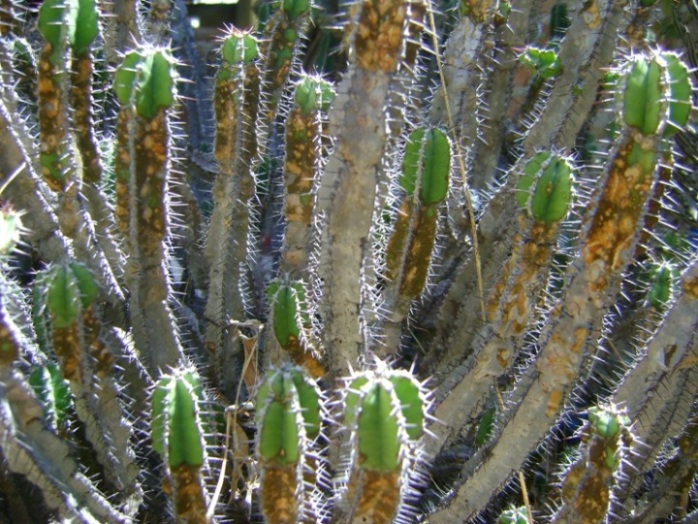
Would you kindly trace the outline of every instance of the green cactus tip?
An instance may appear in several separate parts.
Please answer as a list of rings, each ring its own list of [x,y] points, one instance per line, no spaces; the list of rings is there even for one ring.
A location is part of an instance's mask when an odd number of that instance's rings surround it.
[[[259,55],[258,44],[256,39],[251,33],[234,30],[224,41],[221,52],[224,61],[231,65],[242,63],[246,64],[256,59]]]
[[[48,271],[45,278],[48,285],[46,304],[51,317],[54,328],[67,328],[73,324],[82,310],[90,306],[95,300],[99,292],[98,285],[91,271],[82,264],[75,262],[64,265],[58,266]]]
[[[623,119],[626,125],[636,128],[645,135],[656,134],[663,123],[663,115],[664,111],[663,104],[666,97],[665,91],[663,62],[656,56],[649,59],[642,54],[632,58],[623,93]]]
[[[152,423],[151,427],[153,443],[153,447],[162,457],[166,457],[170,468],[175,468],[183,464],[196,467],[203,465],[204,459],[204,448],[202,431],[198,416],[198,405],[200,401],[201,389],[200,382],[194,373],[189,371],[162,377],[156,385],[152,395]]]
[[[521,55],[519,59],[521,63],[534,71],[543,79],[549,79],[553,78],[561,73],[562,67],[557,51],[551,48],[542,49],[534,46],[529,46]]]
[[[77,56],[81,56],[85,54],[97,36],[99,29],[98,24],[99,14],[97,8],[97,2],[94,0],[69,0],[68,4],[69,6],[67,14],[68,37],[70,45]]]
[[[522,208],[528,210],[535,220],[549,224],[557,222],[565,218],[568,212],[572,199],[573,178],[574,170],[571,160],[565,157],[547,152],[540,152],[527,162],[523,174],[519,179],[517,185],[517,200]]]
[[[390,370],[381,365],[378,370],[365,372],[353,377],[349,384],[345,401],[345,425],[356,435],[361,467],[384,472],[396,471],[400,466],[401,454],[407,441],[417,441],[424,433],[424,427],[429,404],[424,386],[408,372],[399,370]]]
[[[419,181],[420,190],[419,194],[421,202],[426,205],[442,202],[447,196],[452,156],[450,140],[445,132],[437,128],[432,128],[428,130],[424,128],[417,128],[409,136],[406,142],[402,170],[399,180],[399,184],[408,195],[412,195]]]
[[[294,100],[304,115],[308,115],[314,110],[318,109],[323,111],[327,111],[334,98],[335,94],[331,83],[320,78],[307,75],[297,85],[295,91]]]
[[[142,49],[144,50],[133,51],[127,54],[115,75],[115,88],[118,100],[124,107],[135,102],[135,109],[139,116],[149,120],[153,119],[159,110],[170,107],[174,104],[176,75],[173,59],[167,50],[161,49]]]
[[[307,444],[302,436],[312,439],[319,434],[322,422],[321,397],[315,382],[307,376],[302,368],[290,365],[281,368],[268,370],[257,394],[257,410],[259,418],[258,452],[264,460],[273,461],[282,466],[297,463]],[[303,431],[299,430],[302,425]]]

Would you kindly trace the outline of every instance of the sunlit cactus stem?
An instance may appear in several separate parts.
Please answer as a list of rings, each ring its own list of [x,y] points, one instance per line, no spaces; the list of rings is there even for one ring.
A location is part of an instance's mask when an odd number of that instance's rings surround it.
[[[177,374],[162,377],[156,385],[152,395],[152,422],[151,426],[153,446],[167,464],[169,481],[172,485],[172,495],[177,523],[208,523],[206,517],[207,502],[201,475],[201,470],[204,465],[206,456],[202,425],[199,414],[201,398],[201,387],[195,372],[185,371]]]
[[[233,30],[223,42],[221,50],[222,59],[214,87],[214,109],[216,117],[216,134],[214,142],[214,153],[219,166],[219,173],[214,182],[213,193],[213,210],[206,242],[205,253],[210,267],[209,276],[208,299],[206,305],[206,347],[215,358],[215,380],[232,399],[237,385],[232,374],[228,370],[242,365],[242,348],[240,338],[226,326],[231,320],[241,321],[246,318],[245,292],[249,283],[249,264],[253,254],[251,226],[255,180],[250,167],[257,151],[257,142],[255,126],[259,102],[258,44],[256,38],[250,33]]]
[[[341,375],[364,353],[366,345],[363,335],[365,326],[364,308],[368,307],[362,290],[364,257],[368,255],[378,176],[387,143],[385,108],[389,101],[391,81],[395,78],[405,45],[403,38],[409,19],[410,4],[392,0],[378,4],[367,0],[358,3],[349,27],[352,33],[349,70],[337,88],[337,97],[330,112],[330,131],[336,139],[334,151],[330,156],[318,191],[318,212],[324,213],[325,221],[322,227],[319,277],[324,280],[320,310],[323,320],[323,334],[331,368]]]
[[[43,47],[39,57],[38,72],[39,137],[41,141],[40,158],[43,178],[54,191],[64,191],[71,175],[70,157],[67,145],[67,127],[65,101],[65,76],[66,30],[66,13],[68,9],[63,0],[51,0],[42,4],[39,14],[38,27],[44,39]]]
[[[435,443],[451,442],[455,436],[447,426],[458,427],[472,417],[479,418],[482,414],[473,410],[485,408],[480,399],[492,389],[492,383],[482,377],[503,377],[516,361],[524,345],[524,335],[536,323],[541,304],[541,296],[548,286],[559,227],[566,217],[572,202],[573,166],[569,158],[548,152],[541,152],[526,161],[522,159],[510,172],[516,195],[506,193],[506,197],[517,201],[520,208],[512,225],[512,249],[501,265],[498,277],[487,298],[487,313],[489,322],[473,335],[470,345],[470,356],[467,361],[467,371],[457,384],[447,382],[442,389],[443,399],[436,411],[437,418],[457,406],[456,412],[449,418],[449,425],[434,428]]]
[[[322,421],[321,398],[316,385],[307,377],[301,368],[285,366],[268,371],[257,393],[257,417],[258,422],[257,449],[261,471],[261,509],[266,522],[270,524],[288,524],[312,521],[322,515],[322,508],[317,506],[312,496],[314,485],[318,482],[317,459],[313,457],[313,443],[320,433]]]
[[[266,21],[264,29],[264,44],[261,50],[261,55],[264,59],[262,81],[263,89],[269,93],[269,99],[265,101],[265,106],[260,116],[259,129],[263,143],[262,148],[266,147],[266,139],[275,134],[274,128],[276,124],[275,119],[278,111],[283,89],[292,76],[295,61],[309,21],[312,4],[312,0],[275,0],[272,4],[275,10],[270,19]]]
[[[385,253],[386,265],[385,278],[389,281],[386,287],[384,308],[391,314],[385,327],[386,333],[385,350],[388,354],[398,350],[401,324],[408,314],[411,302],[425,290],[436,239],[440,205],[445,201],[448,193],[450,173],[452,166],[452,154],[450,141],[446,133],[437,128],[417,128],[409,136],[406,142],[402,167],[398,180],[400,195],[395,220]]]
[[[310,317],[306,297],[306,292],[302,281],[286,282],[277,280],[270,283],[267,293],[270,306],[270,315],[271,332],[267,338],[265,346],[268,361],[278,365],[288,359],[300,366],[304,367],[313,378],[320,378],[325,372],[317,349],[313,347],[310,337]]]
[[[77,146],[82,159],[83,181],[95,185],[101,184],[102,168],[94,132],[93,113],[92,80],[94,69],[91,47],[99,32],[97,7],[95,0],[73,0],[68,16],[69,34],[68,39],[72,53],[71,68],[71,102],[73,106],[73,115],[74,127],[77,137]]]
[[[129,444],[130,432],[122,416],[122,407],[117,399],[118,391],[107,377],[112,372],[113,358],[108,350],[99,339],[100,329],[95,308],[99,291],[96,279],[84,265],[74,262],[53,268],[40,275],[35,288],[37,329],[45,333],[59,359],[62,375],[67,381],[74,397],[75,409],[78,417],[85,425],[85,436],[93,447],[111,489],[118,491],[124,496],[136,496],[134,502],[139,502],[141,494],[137,486],[137,471],[133,462],[135,458]],[[111,411],[106,413],[99,408],[108,407]]]
[[[546,431],[529,431],[523,439],[517,427],[551,427],[562,412],[584,363],[594,354],[603,326],[603,312],[614,303],[623,277],[643,228],[645,212],[657,174],[657,157],[662,148],[661,133],[668,119],[666,68],[661,58],[641,55],[629,61],[621,88],[623,104],[621,115],[625,127],[613,152],[610,156],[580,236],[579,253],[567,267],[563,295],[550,314],[537,342],[540,346],[536,365],[522,374],[515,389],[514,396],[521,399],[511,410],[495,444],[487,449],[489,466],[478,469],[458,490],[458,497],[450,507],[432,516],[434,523],[446,522],[463,511],[472,516],[481,509],[479,498],[489,496],[479,490],[499,477],[501,483],[511,474],[514,454],[517,465],[523,463],[527,454],[532,451],[545,436]],[[472,460],[482,460],[477,453]]]
[[[588,415],[589,419],[581,431],[582,442],[579,452],[580,456],[566,471],[562,486],[562,503],[552,522],[576,523],[584,524],[603,520],[608,511],[613,487],[620,472],[620,467],[632,438],[629,432],[629,420],[615,409],[616,408],[590,408]]]
[[[316,201],[317,186],[324,162],[323,139],[324,122],[326,113],[335,95],[330,83],[307,75],[296,86],[294,93],[294,102],[286,122],[286,153],[284,165],[285,189],[284,214],[286,226],[280,271],[307,278],[309,254],[313,248],[312,244],[314,229],[313,217]]]
[[[347,392],[343,399],[344,421],[349,437],[345,450],[346,472],[345,477],[339,487],[338,516],[341,522],[387,524],[406,517],[410,510],[407,500],[410,490],[414,489],[415,469],[420,467],[415,453],[417,444],[422,437],[428,408],[427,396],[424,387],[407,373],[379,368],[385,364],[378,362],[379,369],[362,373],[349,379]]]
[[[127,55],[116,75],[116,94],[122,107],[117,124],[116,183],[117,196],[116,215],[121,231],[125,233],[129,257],[126,284],[130,292],[131,307],[140,313],[134,317],[133,330],[136,345],[143,354],[151,371],[177,365],[182,357],[182,350],[169,303],[171,292],[166,266],[167,250],[166,242],[170,223],[168,205],[168,195],[170,175],[170,132],[169,113],[175,102],[176,75],[172,56],[164,49],[144,48]]]

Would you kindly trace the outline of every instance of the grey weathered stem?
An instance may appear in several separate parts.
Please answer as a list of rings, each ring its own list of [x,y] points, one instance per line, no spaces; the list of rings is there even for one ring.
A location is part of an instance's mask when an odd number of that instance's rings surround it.
[[[12,471],[26,475],[31,482],[41,487],[47,505],[63,514],[67,518],[74,518],[79,522],[90,523],[105,522],[124,523],[128,522],[128,518],[114,508],[79,470],[79,465],[71,458],[68,443],[47,429],[43,416],[43,409],[26,382],[14,371],[5,368],[0,372],[3,376],[0,382],[0,433],[4,452]]]
[[[364,323],[362,309],[365,301],[362,289],[364,259],[371,254],[370,234],[379,168],[385,145],[385,106],[388,100],[391,74],[379,71],[369,71],[359,67],[349,71],[338,87],[338,94],[330,114],[330,129],[336,140],[335,149],[328,162],[318,195],[318,206],[324,216],[325,221],[322,232],[322,249],[319,272],[324,285],[321,307],[324,323],[324,337],[332,369],[339,375],[346,374],[350,365],[356,365],[363,351],[364,341]]]

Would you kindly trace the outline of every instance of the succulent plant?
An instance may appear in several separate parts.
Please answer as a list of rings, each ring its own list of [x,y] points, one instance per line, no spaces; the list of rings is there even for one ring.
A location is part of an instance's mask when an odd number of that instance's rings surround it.
[[[698,518],[696,429],[698,413],[698,165],[696,99],[696,2],[600,0],[582,2],[357,0],[347,5],[301,0],[272,0],[259,5],[259,21],[248,28],[223,28],[209,64],[200,56],[182,1],[46,0],[37,7],[23,0],[1,0],[0,13],[0,513],[13,522],[451,523],[456,522],[690,522]]]

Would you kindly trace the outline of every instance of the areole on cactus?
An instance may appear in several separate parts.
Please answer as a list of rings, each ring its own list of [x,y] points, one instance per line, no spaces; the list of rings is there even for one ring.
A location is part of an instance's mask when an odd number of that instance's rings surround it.
[[[194,42],[183,1],[47,0],[35,9],[22,0],[0,2],[0,430],[0,513],[20,522],[374,523],[691,521],[698,516],[694,435],[697,414],[698,246],[695,55],[690,37],[698,32],[698,12],[692,2],[464,0],[457,5],[401,0],[358,0],[340,7],[321,0],[269,0],[258,5],[258,22],[220,29],[218,42]],[[196,44],[214,45],[208,64]]]

